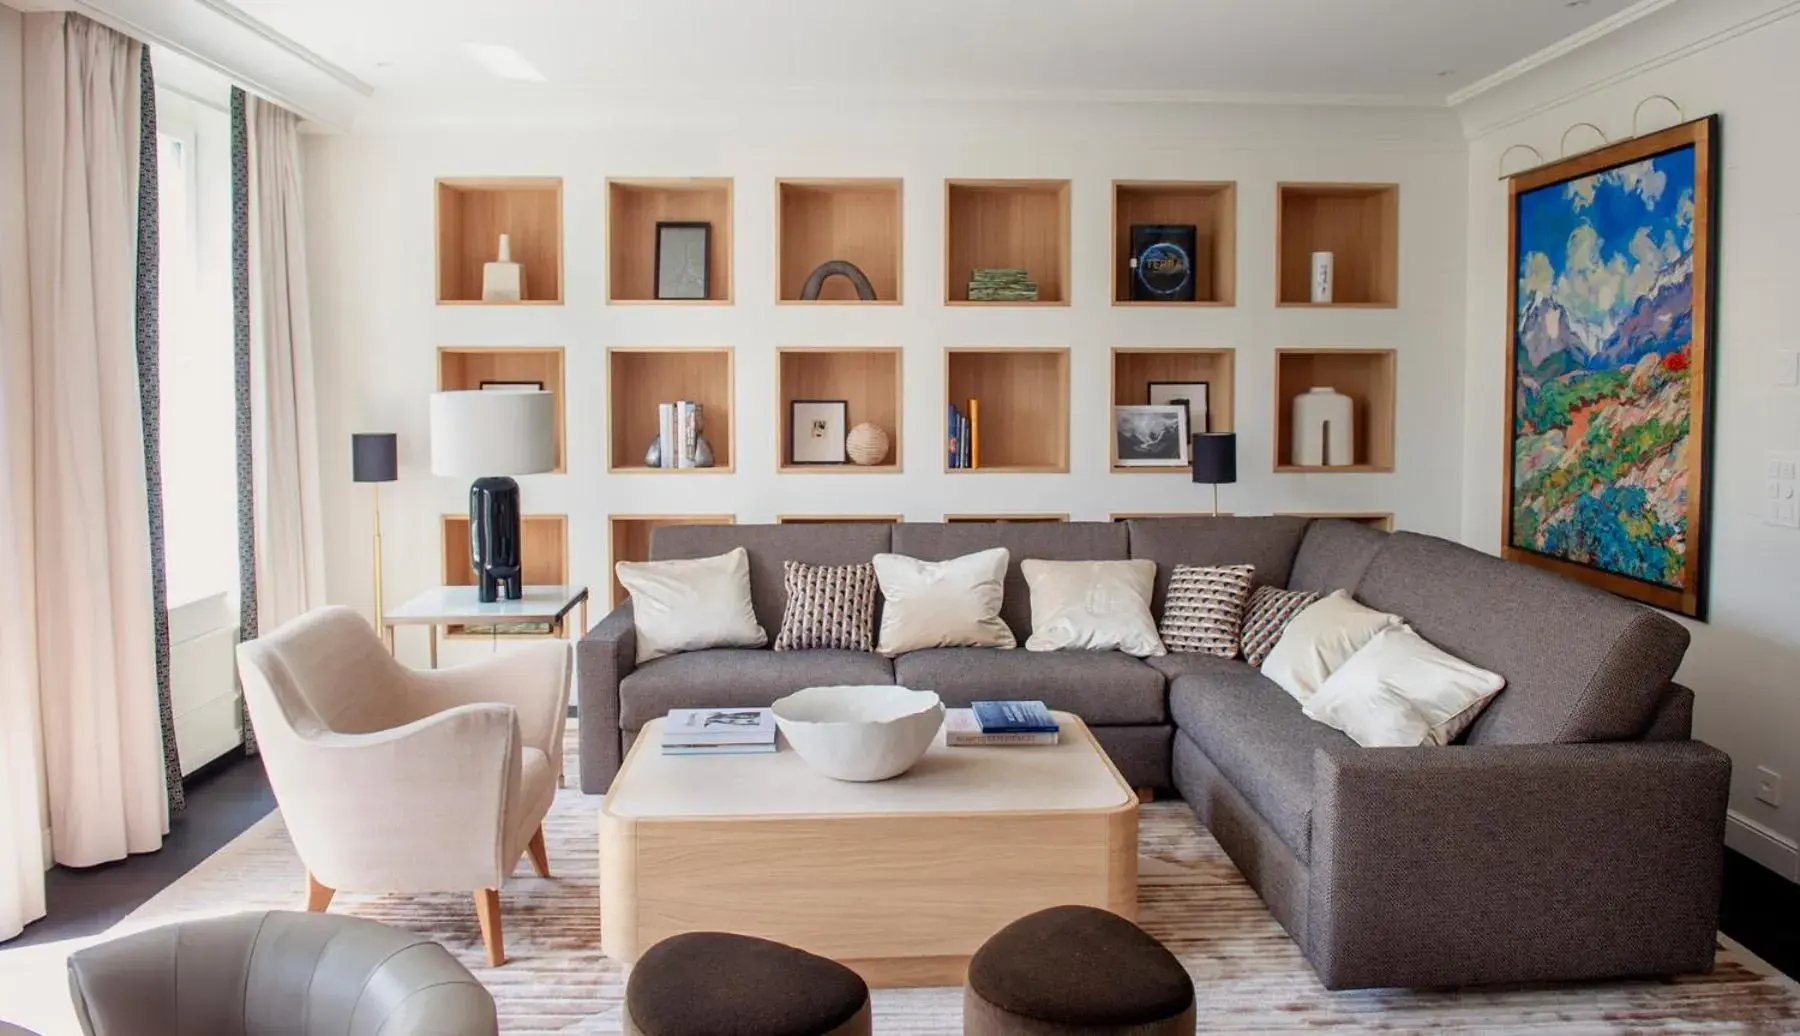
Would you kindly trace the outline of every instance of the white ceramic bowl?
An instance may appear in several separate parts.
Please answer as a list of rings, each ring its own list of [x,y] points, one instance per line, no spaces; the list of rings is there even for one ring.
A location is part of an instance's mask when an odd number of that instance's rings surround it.
[[[937,693],[887,685],[825,686],[805,688],[774,702],[772,710],[778,728],[801,758],[817,771],[835,779],[860,782],[885,780],[905,772],[927,752],[943,722],[944,708]]]

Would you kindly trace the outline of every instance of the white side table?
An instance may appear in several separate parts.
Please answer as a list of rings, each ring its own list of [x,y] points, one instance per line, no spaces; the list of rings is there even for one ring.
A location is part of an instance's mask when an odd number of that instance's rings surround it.
[[[383,616],[384,637],[391,654],[395,648],[395,628],[404,625],[421,625],[428,627],[431,668],[437,668],[439,629],[447,626],[542,622],[557,628],[571,641],[578,640],[588,629],[588,589],[584,586],[539,586],[523,586],[520,599],[481,603],[476,586],[441,586],[419,594]],[[579,622],[567,622],[568,613],[579,608]]]

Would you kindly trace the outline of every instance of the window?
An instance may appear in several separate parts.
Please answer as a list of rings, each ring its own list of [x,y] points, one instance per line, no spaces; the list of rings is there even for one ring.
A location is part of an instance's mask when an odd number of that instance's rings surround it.
[[[236,500],[235,403],[230,264],[230,212],[229,123],[224,111],[167,89],[157,91],[158,120],[161,442],[168,606],[173,610],[222,594],[235,596],[238,584]]]

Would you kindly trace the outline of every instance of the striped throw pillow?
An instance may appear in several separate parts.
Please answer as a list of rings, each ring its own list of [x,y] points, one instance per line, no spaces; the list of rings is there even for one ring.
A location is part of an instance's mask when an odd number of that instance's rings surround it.
[[[1245,661],[1254,666],[1260,666],[1294,616],[1320,598],[1321,594],[1315,591],[1287,590],[1269,586],[1255,588],[1246,606],[1241,630],[1241,646]]]
[[[1251,591],[1254,565],[1240,565],[1209,567],[1181,565],[1175,568],[1170,580],[1159,633],[1168,651],[1175,652],[1197,652],[1225,658],[1235,657],[1239,649],[1239,629],[1245,602]]]
[[[787,601],[780,630],[773,647],[776,651],[834,649],[873,651],[874,602],[878,583],[871,563],[837,566],[820,566],[786,560],[783,567]]]

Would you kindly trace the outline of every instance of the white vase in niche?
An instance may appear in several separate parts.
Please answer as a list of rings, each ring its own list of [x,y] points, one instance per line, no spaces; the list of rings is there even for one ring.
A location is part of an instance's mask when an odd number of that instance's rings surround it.
[[[1347,466],[1354,464],[1355,452],[1353,414],[1353,400],[1329,387],[1313,387],[1294,398],[1291,425],[1292,452],[1291,463],[1300,467]]]
[[[512,261],[509,234],[499,234],[497,261],[486,262],[483,267],[483,280],[482,301],[487,302],[518,302],[524,299],[524,273],[521,265]]]
[[[1310,299],[1313,304],[1328,304],[1333,302],[1334,280],[1334,253],[1327,251],[1320,251],[1311,253]]]

